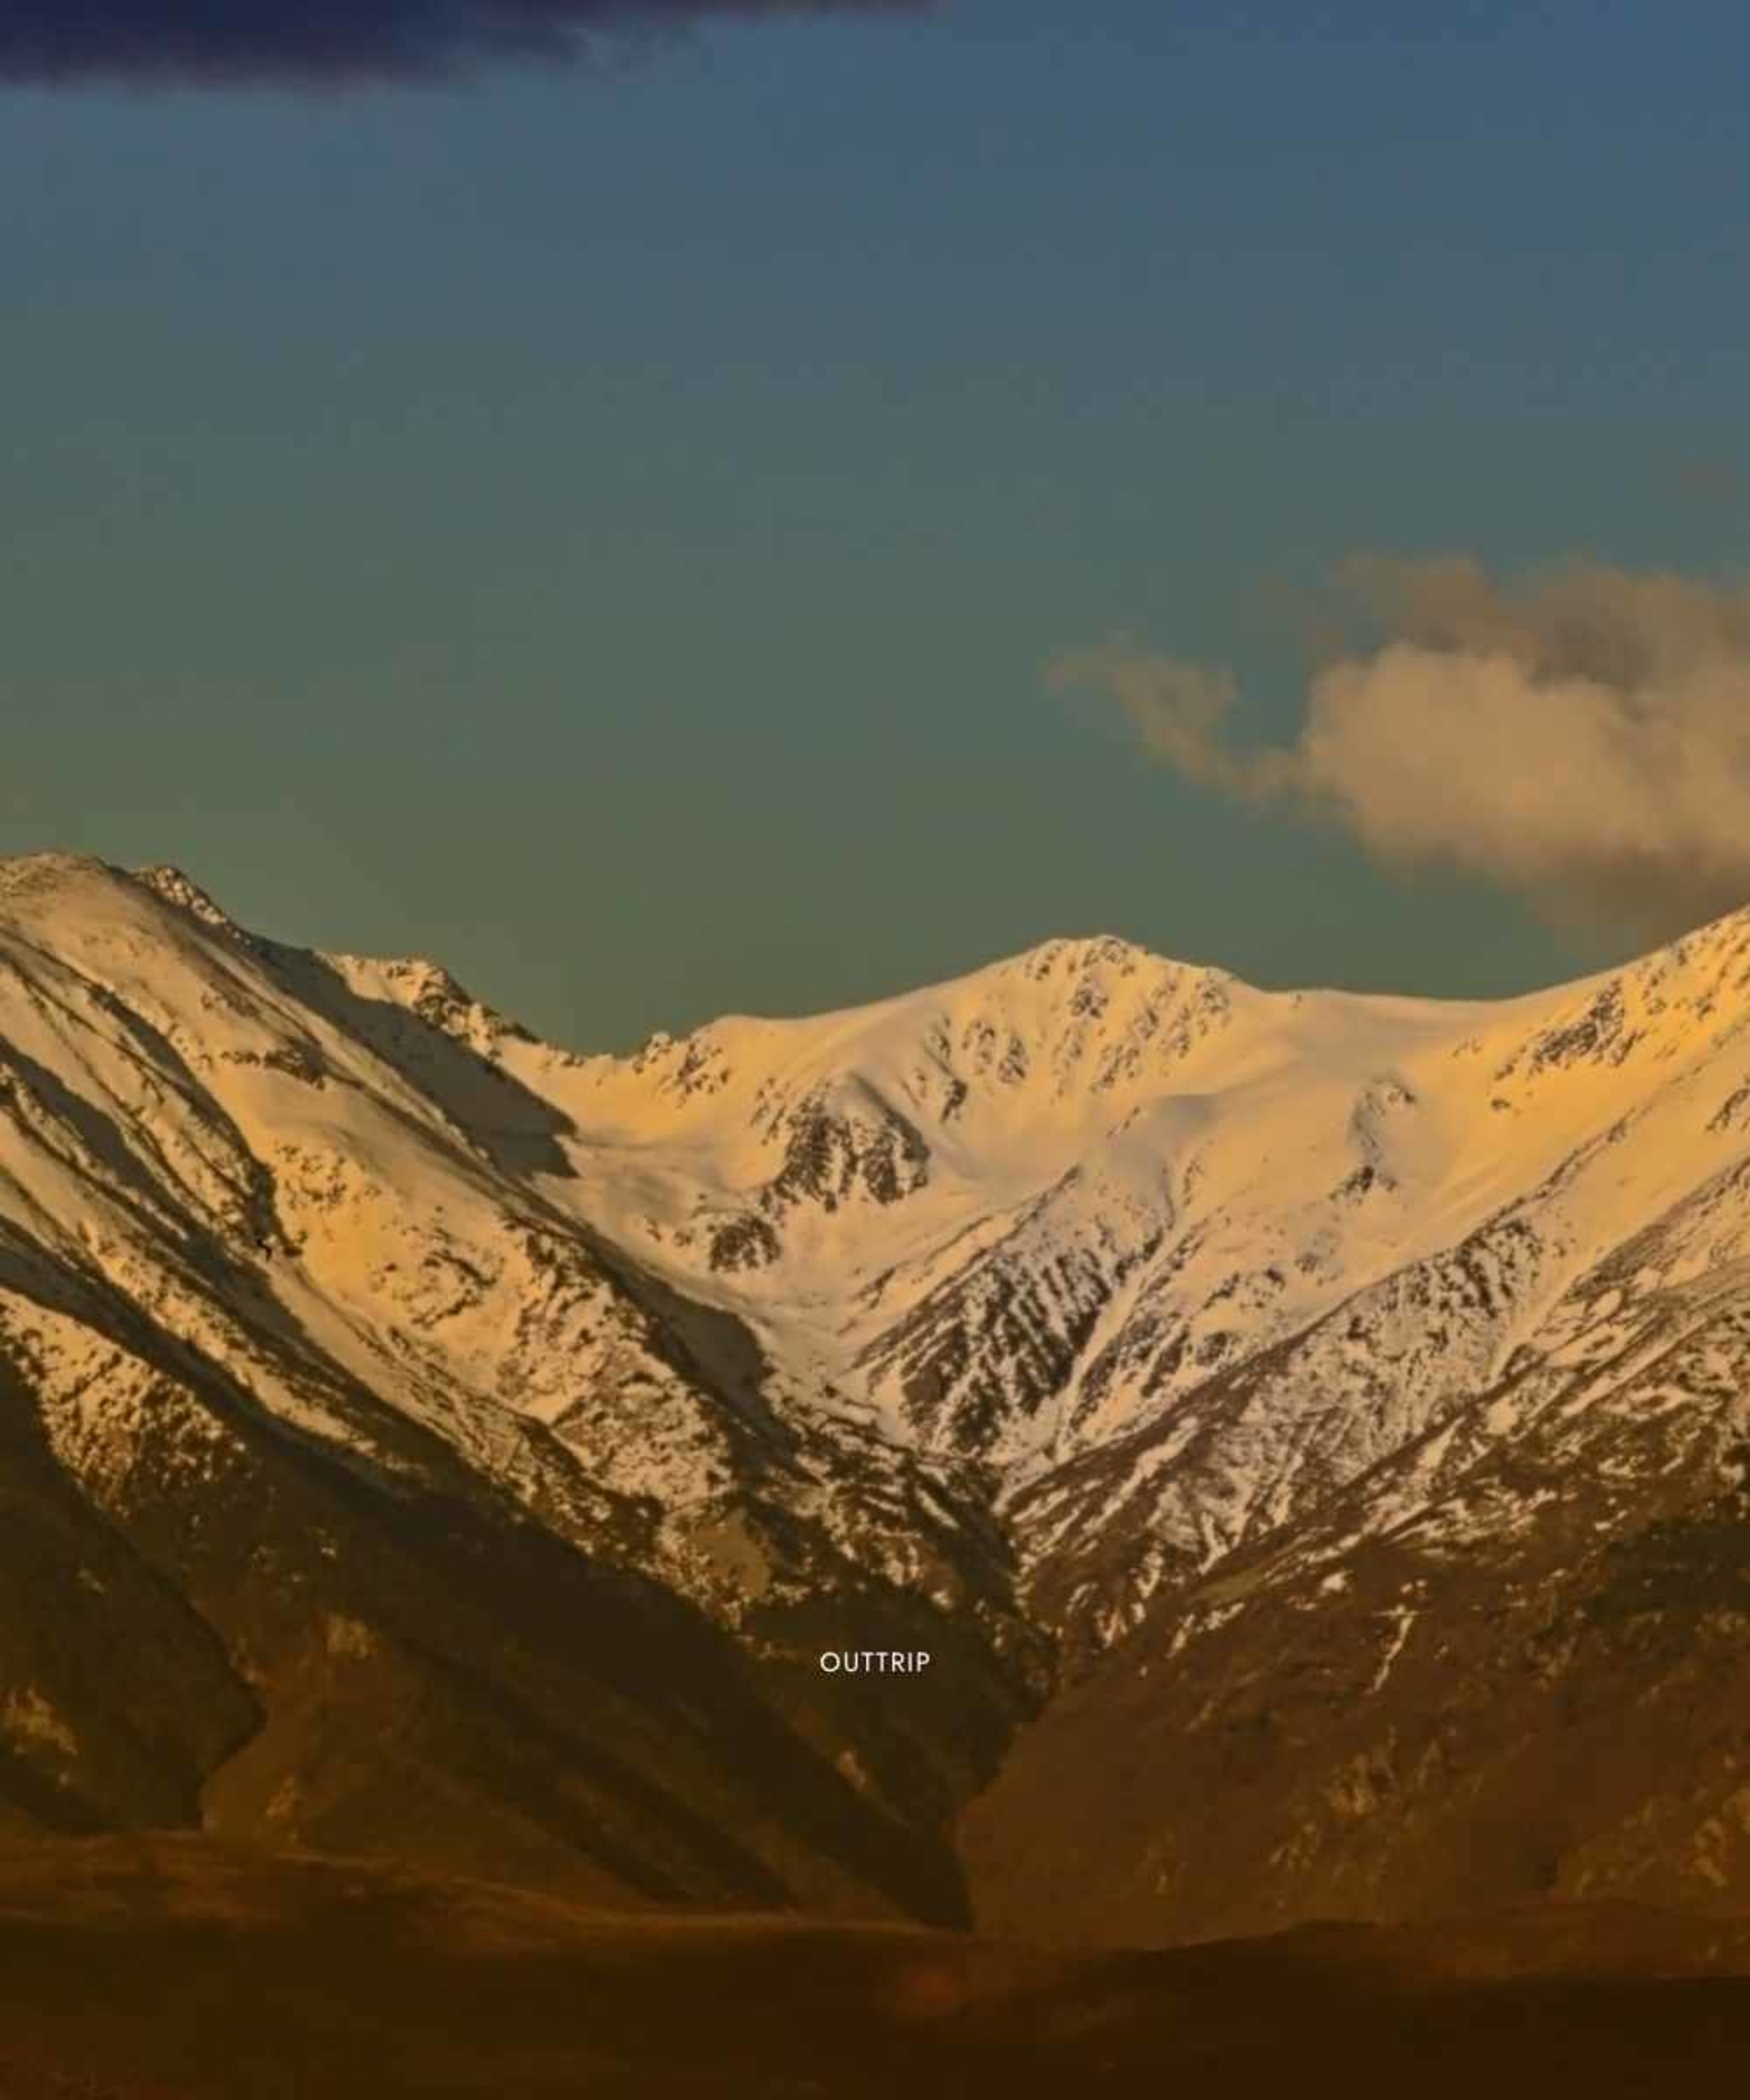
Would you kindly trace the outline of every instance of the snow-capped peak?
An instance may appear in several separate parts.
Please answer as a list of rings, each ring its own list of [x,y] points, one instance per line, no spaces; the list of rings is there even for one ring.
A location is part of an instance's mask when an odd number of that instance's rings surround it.
[[[155,864],[130,871],[133,880],[167,902],[184,911],[209,928],[233,937],[242,932],[236,921],[217,904],[211,895],[182,870],[170,864]]]

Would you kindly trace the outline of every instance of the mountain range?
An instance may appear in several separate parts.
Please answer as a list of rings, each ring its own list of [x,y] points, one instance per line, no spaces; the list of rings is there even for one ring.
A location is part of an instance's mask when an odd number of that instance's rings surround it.
[[[437,963],[311,952],[250,932],[179,871],[44,853],[0,867],[0,1833],[190,1830],[281,1847],[375,1852],[618,1905],[787,1908],[1143,1946],[1268,1930],[1315,1918],[1399,1919],[1566,1898],[1742,1911],[1750,1868],[1750,911],[1584,982],[1495,1003],[1265,990],[1109,939],[1057,941],[943,986],[815,1020],[727,1019],[617,1059],[549,1046],[470,996]],[[826,1650],[927,1651],[929,1669],[897,1677],[823,1672]]]

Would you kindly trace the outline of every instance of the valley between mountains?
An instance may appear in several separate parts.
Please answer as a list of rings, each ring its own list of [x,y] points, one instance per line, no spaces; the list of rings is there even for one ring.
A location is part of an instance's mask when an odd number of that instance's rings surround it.
[[[1750,1867],[1750,912],[1584,983],[1488,1005],[1263,990],[1110,940],[1058,941],[948,984],[819,1020],[727,1019],[620,1059],[560,1050],[473,1000],[437,964],[313,953],[254,935],[178,871],[47,854],[0,863],[0,1832],[179,1830],[549,1886],[593,1902],[890,1916],[1040,1939],[1159,1945],[1328,1918],[1395,1919],[1567,1898],[1742,1912]],[[831,1647],[930,1652],[915,1675],[826,1675]]]

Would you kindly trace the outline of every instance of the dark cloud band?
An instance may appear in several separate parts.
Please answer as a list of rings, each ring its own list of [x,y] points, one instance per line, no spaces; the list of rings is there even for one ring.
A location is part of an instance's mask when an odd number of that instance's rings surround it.
[[[611,40],[723,19],[921,12],[931,0],[0,0],[0,80],[52,84],[103,79],[198,83],[255,82],[321,86],[358,81],[454,78],[499,61],[567,62]]]

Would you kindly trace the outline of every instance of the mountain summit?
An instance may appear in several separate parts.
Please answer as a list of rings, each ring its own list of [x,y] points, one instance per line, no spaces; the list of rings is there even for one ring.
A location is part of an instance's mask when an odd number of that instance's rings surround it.
[[[813,1021],[731,1018],[616,1059],[540,1043],[426,962],[317,953],[252,936],[185,875],[50,854],[0,864],[0,1821],[61,1830],[186,1826],[567,1880],[595,1895],[874,1910],[1138,1939],[1572,1893],[1724,1905],[1750,1889],[1746,1481],[1750,1481],[1750,913],[1583,983],[1492,1004],[1267,992],[1109,940],[1056,941],[945,985]],[[822,1675],[823,1647],[931,1651],[903,1690]]]

